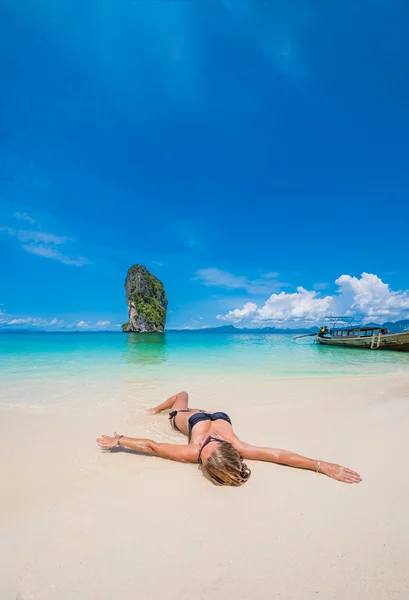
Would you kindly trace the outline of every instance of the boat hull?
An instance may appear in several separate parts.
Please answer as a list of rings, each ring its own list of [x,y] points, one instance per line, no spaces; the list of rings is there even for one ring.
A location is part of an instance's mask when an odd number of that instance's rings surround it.
[[[373,337],[343,337],[317,336],[317,342],[324,345],[344,347],[369,349],[376,350],[389,350],[409,352],[409,331],[395,334],[385,334],[380,337],[379,344],[379,348],[377,345],[377,340],[373,348]]]

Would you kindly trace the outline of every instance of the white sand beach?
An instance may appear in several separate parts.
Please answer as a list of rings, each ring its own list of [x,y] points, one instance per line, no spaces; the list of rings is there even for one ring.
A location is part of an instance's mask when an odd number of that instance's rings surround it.
[[[0,568],[0,597],[5,600],[102,600],[116,598],[127,600],[272,599],[406,600],[409,596],[409,471],[406,464],[409,451],[409,376],[386,376],[293,380],[241,380],[236,383],[180,381],[176,390],[174,381],[139,381],[119,385],[112,382],[60,387],[58,382],[23,383],[1,391],[0,427],[3,450],[1,455]],[[150,416],[146,409],[184,388],[190,393],[192,406],[228,411],[239,436],[250,443],[286,448],[315,458],[345,464],[361,473],[362,484],[350,486],[313,473],[269,464],[251,463],[252,477],[242,488],[217,488],[204,479],[197,466],[178,464],[125,452],[103,452],[95,445],[96,436],[116,430],[130,435],[184,443],[183,436],[170,430],[166,414]],[[30,401],[20,405],[14,400],[25,393]]]

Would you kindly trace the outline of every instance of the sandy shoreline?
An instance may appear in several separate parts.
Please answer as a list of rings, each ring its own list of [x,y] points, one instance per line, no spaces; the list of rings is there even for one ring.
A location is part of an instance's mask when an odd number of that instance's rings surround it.
[[[15,404],[12,390],[1,390],[0,431],[5,450],[1,458],[2,486],[0,520],[1,551],[0,598],[22,600],[111,598],[174,599],[281,598],[308,599],[313,598],[408,599],[409,521],[407,514],[409,475],[407,470],[409,411],[409,375],[326,379],[180,383],[191,395],[194,406],[228,411],[238,434],[248,442],[287,448],[315,458],[337,462],[358,470],[364,479],[360,486],[347,486],[313,473],[252,462],[252,479],[242,489],[216,488],[206,481],[195,466],[177,464],[127,453],[102,453],[93,442],[98,435],[116,430],[132,435],[183,444],[185,438],[169,429],[166,415],[146,415],[146,408],[176,391],[174,381],[142,381],[67,388],[54,402],[43,402],[48,383],[27,391],[30,403]]]

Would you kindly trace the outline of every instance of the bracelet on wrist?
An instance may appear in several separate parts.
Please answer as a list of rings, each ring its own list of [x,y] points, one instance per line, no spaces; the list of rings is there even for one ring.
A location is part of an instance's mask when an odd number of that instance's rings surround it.
[[[121,438],[125,437],[122,435],[121,434],[118,438],[117,443],[118,446],[120,446],[120,442]]]

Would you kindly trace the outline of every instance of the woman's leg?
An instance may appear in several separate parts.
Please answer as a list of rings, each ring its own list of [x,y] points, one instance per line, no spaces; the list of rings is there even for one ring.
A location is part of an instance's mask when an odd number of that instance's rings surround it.
[[[179,410],[188,408],[188,392],[183,391],[171,397],[156,407],[150,410],[151,414],[156,414],[165,410],[170,409]]]

